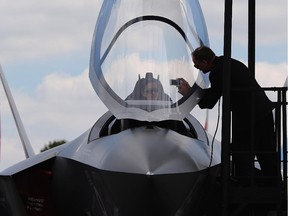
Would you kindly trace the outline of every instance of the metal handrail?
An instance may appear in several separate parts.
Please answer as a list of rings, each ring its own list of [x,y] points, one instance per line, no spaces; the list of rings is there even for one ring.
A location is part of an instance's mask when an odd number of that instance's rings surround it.
[[[276,139],[277,149],[276,153],[278,154],[278,171],[279,177],[282,173],[282,179],[280,179],[275,189],[281,192],[281,197],[277,197],[277,202],[281,201],[281,203],[278,203],[277,213],[279,216],[284,208],[287,212],[287,176],[288,178],[287,171],[287,157],[288,153],[287,150],[287,103],[287,87],[266,87],[262,88],[265,92],[270,91],[274,91],[277,95],[277,99],[273,102],[276,104],[275,115],[275,125]],[[233,154],[232,156],[232,161],[229,163],[222,164],[222,166],[228,166],[224,169],[230,170],[230,177],[228,181],[233,178]],[[254,180],[261,178],[265,179],[270,177],[264,176],[260,177],[253,174],[249,177],[245,177],[250,179],[250,187],[254,187]],[[232,153],[242,154],[243,153],[250,153],[247,151],[236,151],[230,150],[229,153],[230,157]],[[272,152],[266,152],[256,151],[253,150],[252,154],[259,153],[269,154]],[[229,185],[229,182],[222,182],[222,184]],[[258,160],[253,159],[253,164]],[[227,181],[227,177],[224,179],[222,175],[222,179]],[[246,178],[243,176],[238,176],[241,178]],[[229,206],[229,201],[227,201],[227,202]],[[280,171],[282,167],[282,172]],[[233,187],[233,185],[230,186]]]

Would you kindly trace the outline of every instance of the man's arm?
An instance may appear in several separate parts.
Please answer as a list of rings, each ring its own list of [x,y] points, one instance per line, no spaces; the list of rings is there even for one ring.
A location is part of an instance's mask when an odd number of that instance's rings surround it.
[[[221,92],[220,94],[215,90],[213,88],[203,89],[203,95],[201,99],[198,104],[201,109],[212,109],[215,105],[221,96]]]

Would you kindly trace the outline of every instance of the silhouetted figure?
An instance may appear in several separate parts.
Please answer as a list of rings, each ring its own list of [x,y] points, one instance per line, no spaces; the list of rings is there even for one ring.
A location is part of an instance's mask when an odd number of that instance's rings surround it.
[[[231,58],[231,76],[230,103],[232,114],[232,150],[240,153],[233,153],[233,160],[235,163],[235,175],[239,177],[242,176],[250,176],[255,155],[256,155],[261,167],[261,175],[275,178],[265,181],[269,184],[276,183],[278,171],[277,170],[277,160],[275,138],[273,114],[274,105],[268,98],[255,79],[253,75],[243,63]],[[194,67],[206,73],[210,71],[209,76],[211,87],[204,90],[204,94],[199,103],[200,108],[205,108],[212,109],[222,95],[223,79],[223,68],[224,60],[223,56],[217,57],[209,47],[198,47],[192,54],[192,58],[194,63]],[[185,94],[190,87],[186,81],[182,79],[182,84],[178,87],[181,94]],[[252,147],[255,149],[251,155]]]

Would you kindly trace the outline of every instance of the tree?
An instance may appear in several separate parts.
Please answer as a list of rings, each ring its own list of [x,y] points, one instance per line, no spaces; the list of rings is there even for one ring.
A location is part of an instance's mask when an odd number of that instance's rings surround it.
[[[66,140],[56,140],[52,142],[50,140],[49,143],[44,145],[44,147],[39,151],[42,152],[43,152],[47,150],[63,144],[66,143]]]

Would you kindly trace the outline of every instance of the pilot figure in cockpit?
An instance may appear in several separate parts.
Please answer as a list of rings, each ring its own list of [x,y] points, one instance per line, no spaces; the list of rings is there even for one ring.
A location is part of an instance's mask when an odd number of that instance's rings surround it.
[[[139,79],[136,83],[133,92],[125,99],[128,100],[154,100],[169,101],[171,100],[169,96],[168,95],[164,93],[164,90],[162,85],[158,77],[158,79],[153,78],[153,73],[149,72],[147,72],[144,78]]]
[[[150,102],[154,105],[153,103],[155,102],[156,106],[160,104],[161,109],[162,102],[166,106],[172,102],[171,98],[164,92],[164,89],[158,77],[157,79],[153,78],[153,73],[147,72],[144,78],[139,78],[135,85],[133,92],[126,98],[126,101],[131,100],[135,100],[136,102],[140,102],[139,104],[146,108],[145,100],[148,101],[148,107]],[[142,121],[131,119],[117,119],[111,128],[111,134],[115,134],[128,128],[138,127],[146,125],[153,126],[157,126],[163,128],[168,128],[186,136],[195,137],[185,126],[182,121],[170,120],[169,119],[161,121],[150,122],[146,121]]]

